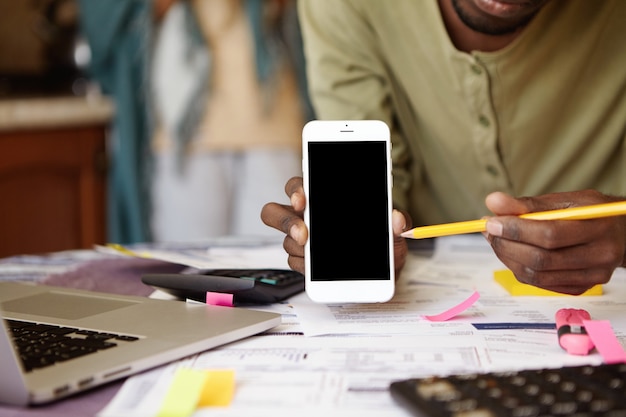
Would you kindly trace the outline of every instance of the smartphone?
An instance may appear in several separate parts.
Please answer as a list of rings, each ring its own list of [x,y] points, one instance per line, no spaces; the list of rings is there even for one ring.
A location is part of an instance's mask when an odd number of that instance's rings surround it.
[[[322,121],[316,120],[306,124],[303,130],[303,175],[304,189],[307,201],[304,217],[310,235],[305,246],[305,291],[313,301],[324,303],[371,303],[388,301],[393,295],[395,283],[393,249],[393,235],[391,223],[392,200],[391,195],[392,184],[389,128],[384,122],[372,120],[334,121]]]

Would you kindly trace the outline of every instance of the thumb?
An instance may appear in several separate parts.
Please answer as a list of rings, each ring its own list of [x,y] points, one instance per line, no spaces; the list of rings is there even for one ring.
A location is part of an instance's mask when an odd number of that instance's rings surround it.
[[[497,216],[510,215],[518,215],[528,213],[536,210],[535,206],[531,198],[515,198],[512,196],[502,192],[493,192],[486,197],[485,202],[488,209]]]
[[[392,213],[392,227],[394,236],[397,236],[408,229],[409,225],[407,221],[407,217],[400,211],[395,208]]]

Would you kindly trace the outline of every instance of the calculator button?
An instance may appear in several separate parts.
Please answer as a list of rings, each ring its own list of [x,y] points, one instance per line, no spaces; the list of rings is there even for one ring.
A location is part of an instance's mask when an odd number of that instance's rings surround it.
[[[555,416],[582,417],[586,416],[619,417],[626,417],[626,364],[571,367],[556,369],[531,370],[502,373],[491,373],[417,379],[396,382],[392,384],[391,391],[395,398],[401,399],[402,403],[424,416],[455,417],[482,417],[493,416],[516,417]]]

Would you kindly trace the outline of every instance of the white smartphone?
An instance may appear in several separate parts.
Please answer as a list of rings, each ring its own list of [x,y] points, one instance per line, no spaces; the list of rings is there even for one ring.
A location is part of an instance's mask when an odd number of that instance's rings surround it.
[[[353,121],[311,121],[303,128],[303,171],[304,189],[307,201],[304,217],[310,235],[305,246],[305,291],[313,301],[324,303],[366,303],[385,302],[393,297],[395,284],[393,244],[393,235],[391,222],[392,202],[391,192],[392,184],[389,128],[384,122],[372,120],[357,120]]]

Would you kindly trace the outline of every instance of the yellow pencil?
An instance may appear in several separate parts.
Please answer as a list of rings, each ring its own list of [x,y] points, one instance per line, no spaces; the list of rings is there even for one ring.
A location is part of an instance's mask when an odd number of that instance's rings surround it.
[[[520,215],[521,218],[537,220],[580,220],[614,216],[626,215],[626,201],[620,201],[618,202],[577,207],[555,210],[529,213]],[[486,219],[467,221],[419,227],[412,229],[401,234],[405,238],[421,239],[451,235],[482,232],[486,230]]]

